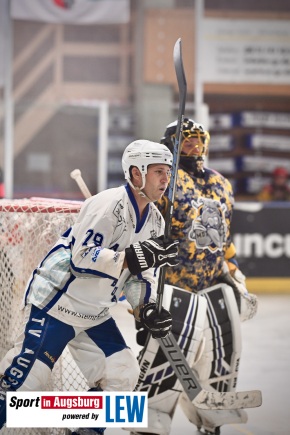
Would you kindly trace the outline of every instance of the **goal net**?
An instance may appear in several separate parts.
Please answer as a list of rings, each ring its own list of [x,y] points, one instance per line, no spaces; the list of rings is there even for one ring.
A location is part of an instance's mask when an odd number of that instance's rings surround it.
[[[0,305],[1,309],[0,324],[0,360],[12,346],[23,320],[23,313],[20,309],[25,287],[31,273],[53,245],[61,234],[74,223],[81,206],[81,202],[75,201],[53,200],[42,198],[33,198],[22,200],[0,200]],[[54,367],[49,385],[45,387],[47,391],[84,391],[88,389],[86,382],[66,348],[63,354]],[[64,429],[51,428],[47,429],[25,429],[5,428],[0,433],[12,435],[29,435],[64,434]]]

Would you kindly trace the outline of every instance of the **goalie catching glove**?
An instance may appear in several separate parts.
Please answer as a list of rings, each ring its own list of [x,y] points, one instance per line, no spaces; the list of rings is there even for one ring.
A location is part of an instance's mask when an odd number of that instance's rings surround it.
[[[178,240],[165,240],[163,235],[161,237],[153,239],[149,239],[143,242],[137,242],[133,244],[128,248],[125,249],[127,264],[132,275],[136,275],[152,267],[161,267],[166,265],[170,266],[174,266],[178,264],[177,258],[178,252]]]
[[[143,306],[140,310],[140,322],[147,330],[151,332],[153,338],[165,338],[172,329],[172,317],[170,313],[162,307],[161,311],[159,314],[155,303],[150,303]]]

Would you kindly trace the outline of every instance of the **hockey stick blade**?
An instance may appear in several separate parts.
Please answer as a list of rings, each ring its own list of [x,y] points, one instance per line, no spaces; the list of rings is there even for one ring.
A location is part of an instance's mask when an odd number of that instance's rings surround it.
[[[210,391],[202,390],[196,397],[193,401],[193,403],[198,409],[209,410],[207,409],[226,410],[248,408],[253,408],[261,406],[262,402],[262,398],[261,391],[257,390],[246,391],[238,392],[223,392]]]
[[[163,352],[180,382],[185,392],[190,400],[197,408],[206,410],[215,409],[219,410],[249,408],[258,407],[262,404],[261,392],[256,390],[241,392],[228,392],[208,391],[203,389],[194,373],[190,367],[177,342],[172,332],[170,333],[164,338],[156,338]]]

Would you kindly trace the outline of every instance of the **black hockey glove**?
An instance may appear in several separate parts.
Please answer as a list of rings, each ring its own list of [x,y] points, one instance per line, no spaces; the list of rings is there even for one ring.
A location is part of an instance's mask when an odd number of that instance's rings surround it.
[[[163,235],[161,237],[153,239],[149,239],[143,242],[137,242],[125,249],[125,253],[128,267],[132,275],[136,275],[150,268],[155,267],[163,266],[165,265],[174,266],[178,264],[177,257],[179,240],[165,240]]]
[[[150,303],[141,308],[140,313],[140,322],[145,328],[151,332],[153,338],[165,338],[172,329],[172,317],[170,313],[162,307],[161,311],[159,314],[155,303]]]

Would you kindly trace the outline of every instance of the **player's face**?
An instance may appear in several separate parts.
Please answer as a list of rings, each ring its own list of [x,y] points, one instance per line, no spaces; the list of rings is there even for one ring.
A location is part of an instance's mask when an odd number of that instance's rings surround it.
[[[148,166],[146,177],[146,181],[145,186],[143,190],[146,195],[153,201],[157,201],[161,198],[165,191],[168,185],[170,179],[171,171],[169,166],[164,164],[152,164]]]
[[[202,155],[203,145],[199,139],[200,138],[194,137],[187,137],[183,139],[182,144],[181,153],[190,156],[198,156]]]

